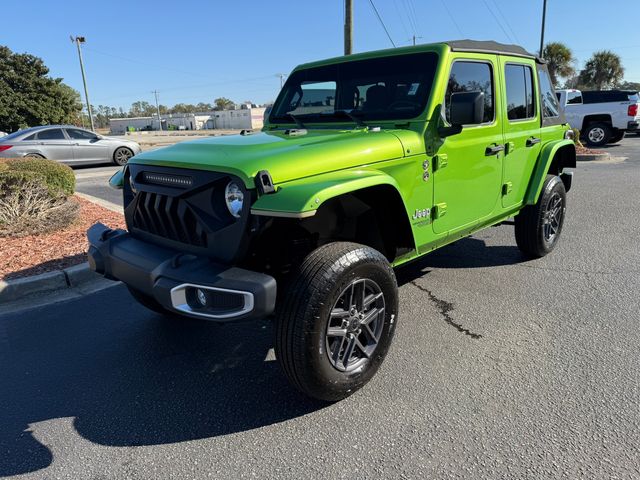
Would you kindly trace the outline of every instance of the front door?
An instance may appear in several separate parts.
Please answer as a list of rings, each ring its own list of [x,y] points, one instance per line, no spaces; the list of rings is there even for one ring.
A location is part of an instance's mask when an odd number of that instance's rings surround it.
[[[71,162],[73,159],[73,155],[70,142],[64,134],[61,128],[53,128],[51,129],[43,130],[36,133],[35,142],[38,148],[47,159],[55,160],[65,162]]]
[[[503,190],[502,202],[503,207],[507,208],[521,204],[528,186],[528,181],[534,168],[541,149],[540,120],[540,114],[538,107],[538,91],[534,71],[535,65],[534,60],[514,59],[512,60],[502,60],[502,69],[504,76],[504,99],[506,107],[502,113],[502,122],[504,126],[505,146]]]
[[[502,102],[500,97],[495,95],[498,66],[497,57],[484,55],[476,57],[469,55],[456,57],[451,67],[444,103],[445,116],[449,121],[450,99],[453,92],[475,92],[479,91],[484,93],[484,117],[482,123],[473,125],[465,125],[461,133],[447,137],[437,153],[434,176],[434,198],[433,227],[435,234],[450,233],[471,227],[491,215],[499,204],[502,176],[502,165],[504,145],[500,114]]]
[[[66,132],[71,141],[75,162],[107,162],[111,160],[109,157],[109,149],[105,141],[100,139],[95,133],[84,130],[68,128]]]

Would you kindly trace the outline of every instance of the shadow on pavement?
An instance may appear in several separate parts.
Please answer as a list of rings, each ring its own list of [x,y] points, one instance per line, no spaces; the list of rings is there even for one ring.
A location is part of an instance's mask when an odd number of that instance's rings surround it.
[[[471,237],[467,237],[433,252],[424,257],[399,268],[396,273],[399,285],[403,285],[416,279],[428,273],[431,268],[449,269],[454,268],[479,268],[512,265],[525,262],[528,260],[515,245],[487,246],[483,240]]]
[[[108,446],[134,446],[173,443],[240,432],[291,419],[322,408],[324,404],[312,401],[293,390],[288,384],[275,361],[264,361],[272,344],[272,325],[267,321],[221,326],[195,321],[168,320],[147,311],[133,302],[123,287],[116,287],[82,299],[16,315],[0,317],[0,383],[3,387],[0,414],[0,476],[30,472],[45,468],[53,462],[53,453],[29,431],[29,424],[65,417],[73,417],[76,432],[89,441]],[[40,425],[36,430],[55,428],[55,424]]]

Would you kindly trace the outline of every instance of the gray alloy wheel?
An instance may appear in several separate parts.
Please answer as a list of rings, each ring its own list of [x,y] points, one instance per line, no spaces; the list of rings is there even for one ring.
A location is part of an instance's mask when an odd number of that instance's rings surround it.
[[[113,158],[114,162],[115,163],[120,166],[124,166],[133,155],[133,151],[126,147],[120,147],[115,150]]]
[[[562,197],[559,192],[554,192],[547,202],[543,217],[543,233],[546,242],[550,244],[554,243],[561,227],[564,213],[564,202]]]
[[[334,367],[340,371],[349,372],[360,368],[373,354],[378,344],[384,326],[385,310],[384,295],[377,283],[369,279],[356,279],[341,292],[331,311],[326,333],[326,349],[329,360]]]

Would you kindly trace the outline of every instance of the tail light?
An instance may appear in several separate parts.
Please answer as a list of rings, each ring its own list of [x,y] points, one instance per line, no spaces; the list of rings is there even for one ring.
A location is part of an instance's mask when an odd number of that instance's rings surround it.
[[[0,145],[0,152],[6,151],[7,150],[13,147],[11,146],[13,145]]]
[[[638,113],[638,104],[633,104],[628,106],[628,116],[635,117]]]

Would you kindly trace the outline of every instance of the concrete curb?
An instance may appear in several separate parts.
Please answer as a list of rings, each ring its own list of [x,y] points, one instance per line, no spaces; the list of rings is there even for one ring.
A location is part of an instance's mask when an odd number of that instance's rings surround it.
[[[579,161],[606,161],[611,159],[611,155],[609,153],[605,152],[604,153],[594,154],[577,154],[576,156],[576,160]]]
[[[45,273],[33,276],[15,279],[6,281],[0,280],[0,304],[18,301],[33,295],[49,293],[56,291],[74,288],[95,282],[102,279],[102,277],[89,269],[88,263],[84,263],[60,270]]]

